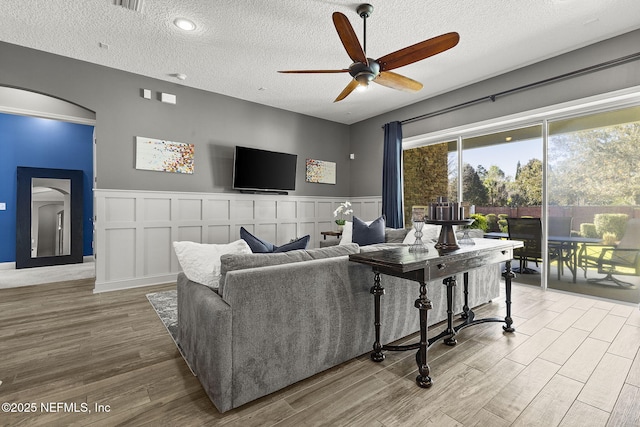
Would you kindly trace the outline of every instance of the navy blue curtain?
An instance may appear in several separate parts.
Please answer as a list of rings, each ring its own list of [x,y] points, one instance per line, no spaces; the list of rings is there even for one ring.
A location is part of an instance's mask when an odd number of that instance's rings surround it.
[[[403,220],[402,195],[402,128],[400,122],[396,121],[384,125],[383,183],[382,200],[382,212],[385,216],[387,226],[393,228],[404,228]]]

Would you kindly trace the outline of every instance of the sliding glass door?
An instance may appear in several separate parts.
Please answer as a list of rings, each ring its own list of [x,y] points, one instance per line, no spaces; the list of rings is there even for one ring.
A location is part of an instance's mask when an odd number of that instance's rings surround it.
[[[446,195],[452,200],[467,202],[475,206],[476,227],[482,227],[489,238],[509,238],[509,221],[532,218],[539,230],[533,243],[534,251],[517,257],[511,265],[520,271],[516,281],[554,289],[637,304],[640,300],[640,119],[639,92],[613,98],[593,97],[583,105],[574,104],[551,107],[546,111],[506,118],[495,123],[471,125],[467,128],[413,138],[406,143],[413,148],[405,150],[405,211],[410,212],[412,205],[426,205],[438,196]]]
[[[549,121],[548,154],[548,208],[550,249],[549,256],[559,258],[562,263],[560,272],[549,280],[549,288],[581,293],[588,295],[635,303],[640,301],[640,106]],[[563,223],[569,225],[568,232],[571,238],[563,244],[561,238],[551,242],[552,235],[558,232]]]

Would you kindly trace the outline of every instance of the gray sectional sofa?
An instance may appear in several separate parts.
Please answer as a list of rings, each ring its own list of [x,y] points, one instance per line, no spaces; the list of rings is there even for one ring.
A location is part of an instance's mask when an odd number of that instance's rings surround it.
[[[356,243],[310,250],[301,250],[278,254],[238,254],[221,256],[222,276],[218,290],[190,281],[182,272],[178,277],[178,340],[185,356],[211,400],[220,412],[227,411],[363,354],[371,351],[374,340],[373,296],[369,293],[373,282],[373,273],[369,267],[348,261],[348,253],[380,249],[380,245],[360,248]],[[382,282],[386,292],[382,299],[382,343],[389,343],[419,330],[418,310],[413,307],[418,294],[418,284],[383,275]],[[496,264],[470,272],[470,307],[485,303],[499,296],[500,272]],[[429,325],[446,319],[446,289],[441,281],[428,283],[428,295],[434,304],[429,312]],[[456,298],[455,312],[461,312],[461,289]]]

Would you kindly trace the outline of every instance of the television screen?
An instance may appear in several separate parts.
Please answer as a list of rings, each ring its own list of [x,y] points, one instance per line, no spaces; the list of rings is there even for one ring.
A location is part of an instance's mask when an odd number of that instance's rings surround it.
[[[238,190],[261,191],[270,191],[281,192],[289,190],[295,190],[297,155],[251,148],[236,146],[234,159],[233,182],[233,188]]]

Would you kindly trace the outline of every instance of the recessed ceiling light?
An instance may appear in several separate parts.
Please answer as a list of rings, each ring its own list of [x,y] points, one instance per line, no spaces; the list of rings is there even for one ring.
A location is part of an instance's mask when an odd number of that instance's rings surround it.
[[[196,26],[195,23],[187,19],[183,18],[176,18],[174,21],[174,25],[175,25],[179,28],[185,31],[191,31],[195,30]]]

